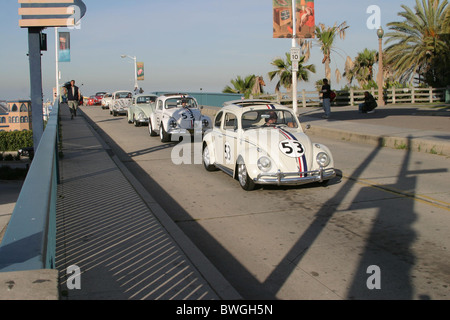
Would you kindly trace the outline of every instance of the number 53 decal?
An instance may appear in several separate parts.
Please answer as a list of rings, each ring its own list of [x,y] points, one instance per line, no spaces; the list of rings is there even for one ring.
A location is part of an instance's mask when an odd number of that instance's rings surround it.
[[[192,113],[183,113],[182,116],[183,120],[194,119],[194,117]]]
[[[297,158],[303,156],[304,154],[304,148],[300,142],[291,140],[285,140],[280,142],[279,147],[282,153],[288,156],[293,158]]]

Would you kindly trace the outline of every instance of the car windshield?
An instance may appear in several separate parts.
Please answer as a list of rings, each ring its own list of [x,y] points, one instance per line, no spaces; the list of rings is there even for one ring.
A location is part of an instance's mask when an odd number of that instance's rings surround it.
[[[191,98],[183,98],[177,97],[179,98],[171,98],[167,99],[165,103],[165,107],[166,109],[183,107],[192,108],[196,108],[197,106],[195,99]]]
[[[260,128],[271,127],[281,127],[286,126],[292,128],[298,128],[298,123],[295,118],[293,114],[289,111],[285,110],[264,109],[262,110],[254,110],[246,112],[242,115],[242,127],[244,130]]]
[[[132,96],[131,92],[119,92],[115,94],[115,98],[118,99],[127,98],[131,98]]]
[[[146,104],[150,103],[155,102],[157,97],[155,96],[138,96],[136,100],[137,104]]]

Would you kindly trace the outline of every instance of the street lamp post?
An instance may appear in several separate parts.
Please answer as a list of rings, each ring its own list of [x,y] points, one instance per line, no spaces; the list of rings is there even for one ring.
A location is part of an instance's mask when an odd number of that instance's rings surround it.
[[[385,104],[383,94],[384,79],[383,72],[383,57],[382,44],[382,40],[384,33],[384,31],[381,26],[378,28],[377,33],[379,44],[379,60],[378,64],[379,68],[378,73],[378,105],[380,106],[384,106]]]
[[[129,58],[133,60],[134,62],[134,77],[135,83],[134,88],[135,92],[138,88],[137,71],[137,60],[136,56],[132,57],[127,55],[121,55],[121,58]]]

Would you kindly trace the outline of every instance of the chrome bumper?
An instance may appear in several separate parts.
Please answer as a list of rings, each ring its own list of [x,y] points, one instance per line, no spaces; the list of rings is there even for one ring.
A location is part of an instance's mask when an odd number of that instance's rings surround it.
[[[176,128],[174,129],[170,129],[166,132],[173,135],[203,135],[206,130],[207,129],[188,129]]]
[[[279,169],[277,173],[271,174],[259,174],[257,178],[253,179],[254,183],[259,184],[291,185],[299,185],[311,183],[316,182],[322,182],[333,178],[337,175],[333,168],[328,169],[321,169],[314,171],[300,172],[286,173],[282,173]]]

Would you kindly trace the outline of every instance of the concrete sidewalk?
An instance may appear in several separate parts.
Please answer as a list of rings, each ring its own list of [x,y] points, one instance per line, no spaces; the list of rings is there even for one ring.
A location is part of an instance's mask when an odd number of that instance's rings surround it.
[[[60,290],[64,298],[71,300],[77,299],[92,300],[106,299],[111,300],[147,299],[152,300],[196,300],[241,299],[240,295],[236,292],[216,269],[170,219],[153,198],[128,171],[90,126],[82,115],[71,120],[66,104],[61,106],[63,155],[61,162],[61,180],[57,213],[57,268],[60,272]],[[68,266],[77,266],[81,272],[81,289],[69,289],[71,282],[66,283]]]
[[[322,119],[323,113],[322,108],[299,108],[298,111],[300,120],[304,128],[309,127],[306,132],[311,134],[323,136],[333,139],[379,145],[396,149],[403,149],[408,148],[413,151],[423,152],[446,156],[450,156],[450,106],[404,105],[390,105],[376,108],[375,113],[367,114],[360,114],[357,106],[332,107],[331,117],[327,119]]]

